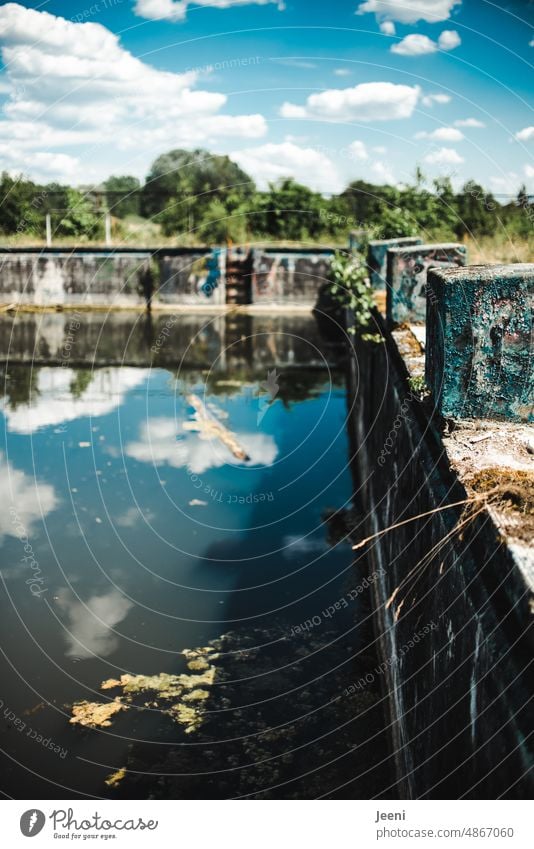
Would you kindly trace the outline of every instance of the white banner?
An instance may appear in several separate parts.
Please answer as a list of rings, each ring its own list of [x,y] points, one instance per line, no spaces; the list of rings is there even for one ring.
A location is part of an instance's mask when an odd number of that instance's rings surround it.
[[[496,846],[514,849],[530,849],[534,844],[532,833],[532,805],[528,802],[502,801],[413,801],[409,802],[345,801],[152,801],[83,801],[62,802],[4,801],[1,809],[2,845],[8,849],[21,846],[35,848],[64,845],[68,841],[82,845],[128,847],[183,847],[203,849],[290,849],[294,847],[309,849],[366,849],[373,845],[380,847],[407,847],[411,849]]]

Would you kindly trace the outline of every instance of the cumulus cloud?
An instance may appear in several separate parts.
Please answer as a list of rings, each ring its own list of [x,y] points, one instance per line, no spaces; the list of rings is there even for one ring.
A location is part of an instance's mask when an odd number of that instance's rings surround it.
[[[443,93],[431,93],[423,96],[421,102],[423,106],[428,107],[432,107],[434,103],[443,104],[448,104],[451,100],[450,95]]]
[[[104,369],[95,369],[89,384],[79,396],[73,396],[70,389],[76,374],[72,369],[43,367],[38,370],[36,390],[29,402],[19,404],[13,408],[6,400],[0,404],[0,408],[5,416],[8,430],[15,433],[30,434],[42,428],[61,424],[78,419],[106,415],[121,405],[127,392],[146,380],[146,372],[142,369],[123,369],[112,367]]]
[[[57,591],[56,600],[58,608],[66,615],[67,621],[64,634],[67,644],[66,656],[82,658],[104,657],[113,653],[119,646],[119,638],[114,629],[127,615],[133,604],[115,588],[106,593],[91,596],[85,603],[80,600],[67,588],[61,588]]]
[[[270,434],[238,432],[238,441],[245,449],[250,459],[246,461],[237,461],[228,448],[216,439],[206,440],[196,433],[183,430],[183,423],[173,418],[161,417],[152,419],[141,426],[139,440],[126,444],[124,452],[127,456],[140,462],[152,464],[157,467],[166,466],[177,468],[187,468],[191,473],[202,474],[212,468],[217,468],[227,465],[272,465],[278,454],[278,447]]]
[[[486,125],[478,119],[472,118],[465,119],[459,119],[454,122],[455,126],[459,127],[474,128],[484,128]]]
[[[26,8],[14,2],[0,7],[1,57],[5,68],[1,81],[8,94],[0,124],[0,152],[15,148],[8,167],[18,167],[17,155],[49,179],[61,178],[89,180],[109,175],[96,172],[99,157],[92,156],[86,164],[76,158],[53,160],[51,148],[79,145],[110,145],[109,151],[134,150],[143,170],[155,156],[169,146],[192,145],[218,140],[222,136],[260,138],[267,130],[264,118],[260,114],[234,116],[220,113],[228,98],[224,94],[197,90],[198,71],[179,74],[158,70],[138,59],[121,46],[119,37],[97,22],[75,23],[49,13]]]
[[[419,56],[436,52],[438,48],[436,42],[425,35],[421,34],[409,34],[398,43],[391,46],[390,50],[398,55],[409,56]]]
[[[382,33],[386,35],[393,36],[396,34],[396,28],[394,23],[390,20],[386,20],[381,22],[379,26]]]
[[[356,14],[374,13],[378,20],[389,20],[411,25],[421,20],[431,23],[447,20],[455,7],[461,5],[462,0],[366,0],[358,6]]]
[[[420,94],[420,87],[386,82],[372,82],[357,85],[351,88],[329,90],[309,96],[304,107],[285,102],[279,111],[283,118],[309,118],[327,121],[358,121],[367,122],[404,119],[412,116]]]
[[[398,43],[391,46],[391,51],[397,54],[407,56],[418,56],[437,52],[438,50],[447,51],[453,50],[461,44],[461,39],[456,31],[443,31],[436,42],[425,35],[419,34],[409,34]]]
[[[292,177],[299,182],[303,183],[318,191],[340,191],[345,185],[331,159],[321,150],[311,147],[303,147],[290,142],[285,142],[280,144],[270,143],[232,153],[231,158],[256,180],[260,188],[266,188],[268,183],[286,177]]]
[[[415,139],[424,139],[424,138],[438,141],[453,142],[458,142],[464,140],[464,135],[459,130],[452,127],[441,127],[429,133],[425,132],[420,132],[415,135]]]
[[[529,141],[534,139],[534,126],[529,126],[517,132],[515,135],[516,140],[523,141]]]
[[[353,159],[360,160],[364,160],[368,158],[368,154],[365,145],[362,141],[356,140],[351,143],[348,147],[349,153],[349,157]]]
[[[138,16],[149,20],[168,20],[176,22],[185,20],[189,5],[197,7],[201,6],[222,9],[246,5],[263,5],[276,4],[279,10],[286,8],[281,0],[195,0],[191,3],[191,0],[136,0],[134,11]]]
[[[457,31],[451,30],[443,30],[438,39],[438,45],[441,50],[445,51],[449,51],[454,49],[461,44],[461,39]]]
[[[0,544],[7,535],[14,537],[31,534],[35,525],[41,518],[45,517],[59,506],[59,500],[54,489],[51,485],[38,481],[35,477],[15,468],[10,462],[6,461],[4,454],[0,451],[0,499],[2,506],[0,513]]]
[[[445,165],[460,164],[464,162],[464,160],[455,149],[445,147],[441,147],[427,155],[424,160],[427,164],[436,165]]]

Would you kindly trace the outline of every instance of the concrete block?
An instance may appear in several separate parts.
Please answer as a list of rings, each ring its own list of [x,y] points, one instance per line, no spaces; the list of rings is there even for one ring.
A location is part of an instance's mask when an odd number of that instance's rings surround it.
[[[534,395],[531,370],[532,316],[534,301],[534,264],[516,264],[430,270],[428,283],[434,297],[428,299],[426,368],[426,380],[432,392],[437,408],[442,415],[453,418],[478,418],[530,422],[534,420]]]
[[[422,243],[422,239],[415,237],[404,237],[395,239],[381,240],[370,240],[368,247],[367,260],[370,276],[370,281],[373,288],[379,290],[384,290],[386,286],[387,258],[387,252],[390,248],[417,245]]]
[[[387,253],[387,303],[386,307],[388,322],[392,324],[426,322],[427,274],[430,268],[466,266],[467,252],[465,246],[455,243],[442,243],[440,244],[423,244],[416,246],[390,248]]]

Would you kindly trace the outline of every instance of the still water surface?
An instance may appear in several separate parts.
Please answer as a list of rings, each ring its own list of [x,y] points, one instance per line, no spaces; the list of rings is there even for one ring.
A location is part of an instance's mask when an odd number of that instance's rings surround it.
[[[376,663],[366,594],[354,589],[367,574],[365,560],[355,563],[346,539],[345,511],[352,507],[342,349],[323,336],[312,316],[263,318],[207,316],[148,319],[140,316],[79,317],[62,314],[1,319],[3,374],[0,536],[2,572],[1,622],[3,793],[18,798],[60,798],[83,796],[312,798],[323,795],[355,796],[392,795],[378,684],[351,696],[343,691]],[[98,728],[71,723],[74,704],[107,705],[118,697],[122,708]],[[138,683],[126,692],[123,675]],[[179,676],[200,676],[185,684]]]

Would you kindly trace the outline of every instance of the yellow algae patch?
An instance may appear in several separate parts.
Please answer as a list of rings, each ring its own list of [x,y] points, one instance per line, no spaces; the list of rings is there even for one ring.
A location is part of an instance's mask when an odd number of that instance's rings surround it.
[[[203,720],[202,716],[197,709],[188,706],[181,703],[178,703],[169,710],[170,715],[172,715],[177,722],[185,726],[185,733],[191,733],[197,730],[202,724]]]
[[[183,702],[197,701],[201,701],[209,698],[209,693],[207,690],[197,689],[191,692],[184,695],[183,698]]]
[[[122,703],[118,697],[115,700],[103,703],[92,703],[85,701],[74,704],[72,708],[72,718],[69,720],[70,724],[78,724],[83,726],[96,727],[106,727],[111,725],[111,717],[122,710],[126,710],[127,706]]]
[[[116,687],[121,686],[121,684],[120,680],[111,678],[109,679],[108,679],[102,683],[100,689],[104,690],[111,689]]]
[[[203,658],[199,658],[191,660],[186,664],[188,668],[193,671],[200,671],[208,669],[209,665],[207,661]]]
[[[105,784],[110,787],[116,787],[125,776],[127,771],[124,766],[117,771],[109,776],[105,780]]]

